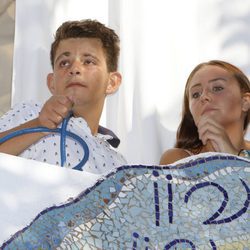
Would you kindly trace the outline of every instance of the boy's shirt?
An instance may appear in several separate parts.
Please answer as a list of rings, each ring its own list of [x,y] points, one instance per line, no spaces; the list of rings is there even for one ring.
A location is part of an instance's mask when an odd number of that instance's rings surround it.
[[[87,144],[89,148],[89,158],[82,170],[97,174],[101,174],[118,167],[127,163],[123,156],[119,153],[112,149],[108,141],[112,141],[117,142],[118,138],[113,138],[114,134],[111,135],[98,133],[97,135],[93,136],[86,122],[83,118],[79,118],[71,117],[67,126],[67,130],[80,136]],[[36,143],[32,145],[22,153],[19,155],[22,157],[56,165],[60,165],[61,158],[60,149],[60,135],[56,133],[44,137]],[[0,133],[36,118],[41,110],[41,105],[31,101],[32,102],[22,103],[17,105],[0,118]],[[82,159],[84,155],[84,152],[81,146],[76,141],[69,137],[66,137],[66,160],[65,167],[72,168],[76,166]],[[105,128],[101,127],[100,131],[104,131],[107,132]]]

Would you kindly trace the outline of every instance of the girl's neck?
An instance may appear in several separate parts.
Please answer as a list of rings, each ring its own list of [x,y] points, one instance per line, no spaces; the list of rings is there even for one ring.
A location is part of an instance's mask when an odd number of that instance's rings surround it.
[[[237,152],[241,150],[242,149],[250,149],[250,145],[249,142],[245,141],[244,138],[244,132],[241,130],[243,129],[236,129],[229,131],[224,131],[226,132],[228,136],[230,141],[231,141],[233,147]],[[209,140],[208,140],[207,144],[203,146],[201,152],[216,152],[216,151],[211,141]]]

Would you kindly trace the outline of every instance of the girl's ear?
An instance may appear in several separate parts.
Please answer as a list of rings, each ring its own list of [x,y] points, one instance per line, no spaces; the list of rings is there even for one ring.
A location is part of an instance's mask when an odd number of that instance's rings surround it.
[[[120,73],[118,72],[112,72],[111,71],[110,76],[109,82],[106,89],[106,94],[108,95],[116,92],[118,89],[121,83],[122,77]]]
[[[49,91],[50,89],[51,94],[54,94],[55,90],[54,83],[54,77],[53,73],[49,73],[47,76],[47,84]]]
[[[250,94],[248,91],[247,93],[243,93],[242,100],[242,111],[247,112],[250,108]]]

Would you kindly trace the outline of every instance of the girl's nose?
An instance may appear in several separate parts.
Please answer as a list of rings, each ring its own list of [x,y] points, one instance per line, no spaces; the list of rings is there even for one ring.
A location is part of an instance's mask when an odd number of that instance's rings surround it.
[[[210,101],[211,99],[210,93],[209,90],[203,90],[203,91],[200,98],[202,102],[206,101]]]

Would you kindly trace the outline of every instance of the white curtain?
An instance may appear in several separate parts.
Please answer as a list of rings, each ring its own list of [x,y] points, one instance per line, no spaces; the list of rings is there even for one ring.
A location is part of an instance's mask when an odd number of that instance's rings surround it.
[[[250,56],[249,49],[250,39],[249,18],[250,1],[240,0],[209,0],[205,1],[193,0],[178,0],[174,1],[166,0],[26,0],[16,0],[16,26],[14,59],[13,82],[12,104],[29,99],[36,99],[43,101],[48,98],[49,94],[46,87],[46,74],[51,71],[49,59],[49,51],[55,30],[63,21],[89,18],[98,20],[115,29],[120,36],[121,42],[120,70],[123,76],[123,83],[120,89],[115,95],[108,97],[101,121],[103,125],[113,130],[120,138],[122,142],[119,149],[131,164],[158,164],[160,156],[164,150],[173,146],[177,127],[180,119],[183,92],[186,79],[194,66],[200,62],[212,59],[220,59],[228,61],[240,67],[246,74],[250,74]]]

